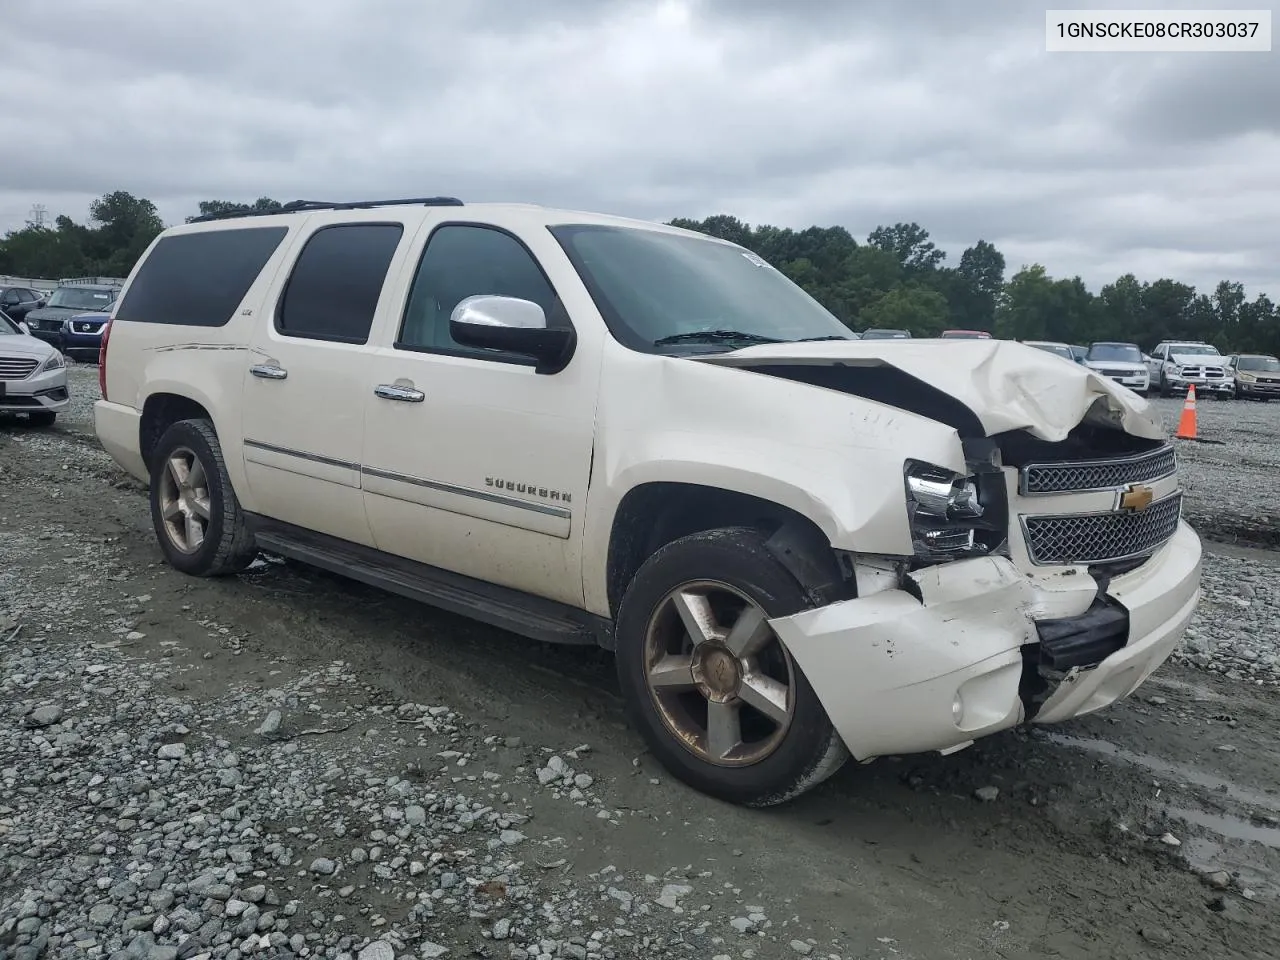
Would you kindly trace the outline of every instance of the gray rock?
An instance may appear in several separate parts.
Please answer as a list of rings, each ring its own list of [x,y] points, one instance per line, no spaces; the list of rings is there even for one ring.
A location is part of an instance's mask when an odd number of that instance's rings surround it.
[[[314,859],[309,868],[310,872],[322,875],[333,875],[336,871],[336,863],[331,859],[322,857]]]
[[[807,956],[812,952],[813,948],[810,944],[799,940],[791,940],[789,946],[795,952],[801,955]]]
[[[157,752],[157,758],[164,760],[176,760],[184,758],[187,752],[186,744],[180,743],[174,743],[166,744],[160,747]]]
[[[510,936],[511,922],[509,918],[501,918],[495,922],[492,928],[492,935],[494,940],[505,940]]]
[[[981,787],[974,791],[974,797],[980,801],[985,802],[994,802],[999,796],[999,788],[990,785]]]
[[[426,960],[435,960],[446,955],[450,952],[448,948],[433,942],[428,941],[424,941],[419,948],[420,956]]]
[[[91,908],[88,915],[89,922],[97,926],[102,926],[110,922],[116,914],[116,907],[109,903],[99,903]]]
[[[63,716],[63,708],[59,705],[44,705],[37,708],[26,717],[24,723],[28,728],[37,729],[50,726],[59,722]]]
[[[421,826],[425,824],[427,820],[427,814],[425,809],[419,805],[410,805],[405,808],[404,815],[405,822],[413,826]]]
[[[376,940],[361,950],[358,955],[358,960],[396,960],[395,951],[391,944],[384,940]]]
[[[271,736],[278,732],[280,728],[282,720],[282,716],[280,710],[270,710],[266,716],[260,726],[256,728],[255,733],[262,736]]]
[[[687,885],[675,884],[666,884],[662,889],[661,894],[656,901],[658,905],[670,910],[677,909],[679,899],[693,892],[693,888]]]

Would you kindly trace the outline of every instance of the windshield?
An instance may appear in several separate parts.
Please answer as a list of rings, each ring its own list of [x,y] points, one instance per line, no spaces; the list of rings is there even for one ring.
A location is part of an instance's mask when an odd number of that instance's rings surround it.
[[[1169,347],[1169,353],[1172,355],[1198,355],[1221,356],[1216,348],[1208,345],[1200,344],[1174,344]]]
[[[910,335],[907,331],[895,330],[870,329],[862,333],[862,339],[909,339]]]
[[[83,287],[63,286],[54,291],[47,304],[48,307],[59,307],[76,309],[106,310],[115,298],[115,291]]]
[[[1241,357],[1236,365],[1238,370],[1269,372],[1280,372],[1280,361],[1272,357]]]
[[[941,338],[954,339],[990,339],[989,334],[979,332],[957,331],[949,331],[941,334]]]
[[[8,318],[7,314],[0,311],[0,336],[11,335],[22,335],[21,330]]]
[[[592,225],[563,225],[550,228],[586,284],[615,337],[634,350],[676,352],[737,349],[751,342],[852,339],[849,329],[808,294],[759,257],[740,248],[715,241],[639,228]]]
[[[1074,362],[1075,356],[1070,347],[1065,345],[1034,343],[1030,345],[1044,351],[1053,353],[1063,358]]]
[[[1138,347],[1132,344],[1104,343],[1098,343],[1091,346],[1087,355],[1086,359],[1093,361],[1112,361],[1142,363],[1142,354]]]

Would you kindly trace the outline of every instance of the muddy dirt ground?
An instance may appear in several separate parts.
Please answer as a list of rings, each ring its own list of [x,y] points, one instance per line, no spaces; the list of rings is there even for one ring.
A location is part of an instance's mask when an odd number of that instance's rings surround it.
[[[818,790],[783,808],[753,812],[714,802],[669,779],[625,724],[608,655],[540,645],[302,567],[269,558],[235,579],[196,581],[162,564],[144,495],[95,445],[91,417],[97,369],[74,368],[75,408],[50,431],[0,419],[0,679],[0,957],[138,956],[535,957],[1141,958],[1256,958],[1280,956],[1280,701],[1277,685],[1280,554],[1274,551],[1280,404],[1200,403],[1200,433],[1226,442],[1186,450],[1190,517],[1206,527],[1206,602],[1194,626],[1201,647],[1165,665],[1131,700],[1061,727],[999,734],[951,757],[910,757],[849,766]],[[232,804],[223,827],[256,810],[241,858],[202,841],[164,845],[162,836]],[[497,824],[488,843],[469,834],[467,808]],[[374,793],[396,789],[428,799],[402,809]],[[371,842],[407,854],[370,870]],[[272,900],[283,905],[246,929],[231,908],[257,918]],[[225,869],[230,899],[205,878]],[[42,705],[59,717],[51,726],[33,719]],[[1180,402],[1157,401],[1172,423]],[[122,800],[101,799],[118,782]]]

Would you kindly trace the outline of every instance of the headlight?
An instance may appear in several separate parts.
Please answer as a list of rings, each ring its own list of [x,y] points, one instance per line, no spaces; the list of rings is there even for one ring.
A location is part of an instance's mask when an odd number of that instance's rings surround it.
[[[1246,382],[1256,382],[1256,375],[1242,371],[1238,371],[1235,375],[1237,379]]]
[[[43,371],[48,371],[63,368],[65,367],[65,359],[60,352],[54,351],[44,362],[40,368]]]
[[[917,558],[927,561],[939,561],[986,554],[1005,539],[1001,525],[991,522],[982,497],[977,475],[964,476],[934,465],[917,461],[907,461],[905,471],[906,504],[913,545]],[[1002,476],[997,472],[993,477],[997,482]]]

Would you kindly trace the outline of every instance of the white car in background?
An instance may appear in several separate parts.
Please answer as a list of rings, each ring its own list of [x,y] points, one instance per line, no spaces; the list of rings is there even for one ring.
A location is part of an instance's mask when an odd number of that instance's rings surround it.
[[[1054,354],[1072,363],[1080,363],[1069,344],[1062,342],[1030,340],[1022,341],[1025,345]]]
[[[53,424],[58,413],[68,406],[69,398],[65,360],[59,351],[25,332],[24,327],[11,320],[6,313],[0,312],[0,413],[26,414],[34,425],[49,426]]]
[[[1161,395],[1167,397],[1176,394],[1186,394],[1192,385],[1198,395],[1212,394],[1219,399],[1229,399],[1235,396],[1235,382],[1227,359],[1213,345],[1198,341],[1161,341],[1146,360],[1151,384],[1160,390]]]
[[[1149,373],[1141,350],[1136,344],[1124,342],[1093,342],[1084,360],[1085,366],[1144,396],[1150,389]]]

